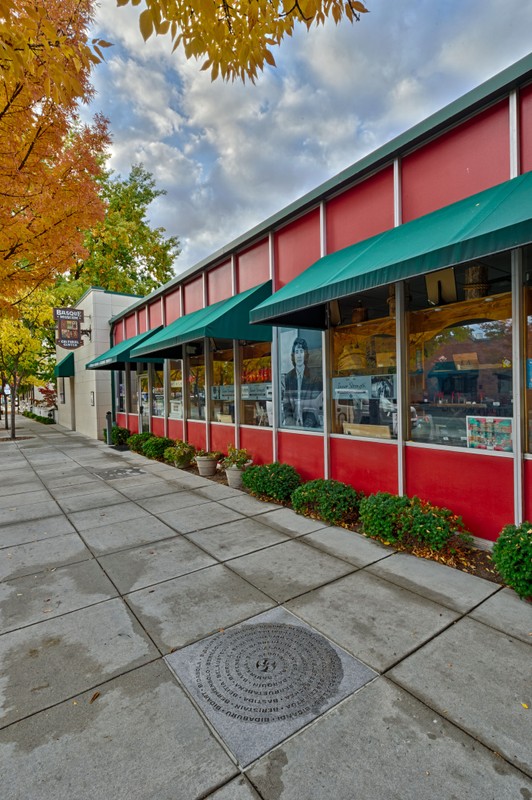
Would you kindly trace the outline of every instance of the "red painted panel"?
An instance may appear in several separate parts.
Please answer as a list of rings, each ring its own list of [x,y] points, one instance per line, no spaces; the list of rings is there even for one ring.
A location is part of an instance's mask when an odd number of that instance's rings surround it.
[[[229,444],[235,445],[235,425],[216,424],[210,426],[211,438],[211,450],[217,450],[226,454]]]
[[[163,437],[165,435],[164,430],[164,417],[152,417],[151,422],[151,430],[155,435]]]
[[[164,299],[165,306],[166,324],[168,324],[181,316],[180,303],[180,291],[176,290],[170,294],[166,295]]]
[[[206,449],[206,426],[204,422],[187,421],[187,441],[192,444],[198,449]]]
[[[145,306],[138,311],[138,319],[139,333],[143,333],[148,330],[147,323],[147,310]]]
[[[201,276],[183,286],[184,296],[184,313],[187,314],[200,309],[204,307],[203,298],[203,280]]]
[[[306,436],[302,434],[292,433],[285,431],[278,431],[278,462],[288,463],[293,465],[305,481],[324,477],[324,451],[323,436]]]
[[[331,477],[335,479],[351,485],[355,488],[367,494],[384,491],[396,494],[398,490],[398,473],[397,446],[393,444],[387,444],[354,439],[341,439],[331,438],[330,447]]]
[[[138,415],[134,414],[127,414],[127,423],[126,427],[127,427],[131,434],[138,433]]]
[[[275,233],[275,273],[274,288],[277,290],[293,279],[320,258],[320,209],[314,209],[295,221]]]
[[[327,202],[326,211],[327,251],[331,253],[377,234],[394,226],[394,196],[393,167],[389,167]]]
[[[509,150],[509,119],[508,102],[504,101],[450,131],[405,157],[402,162],[402,201],[403,221],[406,222],[500,183],[510,178]]]
[[[131,338],[137,334],[136,325],[136,318],[134,314],[127,317],[125,321],[126,333],[126,338]]]
[[[120,343],[124,340],[123,329],[123,325],[121,321],[113,327],[113,342],[115,346]]]
[[[504,525],[512,522],[514,517],[513,492],[513,459],[496,457],[468,452],[463,453],[444,449],[436,450],[422,448],[406,447],[406,493],[410,496],[416,495],[437,505],[446,507],[463,517],[466,526],[475,536],[489,540],[495,540]]]
[[[266,239],[253,247],[239,254],[237,258],[236,272],[237,284],[237,292],[241,293],[253,287],[269,280],[270,275],[269,268],[269,241]]]
[[[258,427],[252,428],[240,428],[240,446],[247,449],[251,453],[254,464],[268,464],[273,462],[273,441],[271,429]]]
[[[532,520],[532,461],[528,460],[524,460],[524,480],[523,485],[524,507],[524,518],[527,520]]]
[[[149,305],[149,325],[150,329],[156,328],[162,324],[162,300],[160,299],[155,302]]]
[[[207,290],[208,304],[211,305],[221,300],[227,299],[233,295],[232,288],[232,274],[231,261],[226,263],[212,270],[207,273]]]
[[[168,419],[168,437],[177,440],[183,440],[183,420],[176,420]]]
[[[522,90],[520,96],[520,142],[521,140],[520,168],[521,174],[532,170],[532,85]]]
[[[126,413],[123,413],[117,412],[116,417],[116,422],[118,426],[123,427],[129,429],[127,424],[128,416]]]

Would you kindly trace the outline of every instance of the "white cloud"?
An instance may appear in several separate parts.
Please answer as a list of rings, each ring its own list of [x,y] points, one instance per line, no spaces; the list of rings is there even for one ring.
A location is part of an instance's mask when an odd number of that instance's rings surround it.
[[[369,0],[371,12],[355,25],[328,23],[307,33],[302,27],[275,52],[278,69],[267,68],[255,84],[212,82],[196,61],[187,61],[179,50],[171,56],[170,40],[153,37],[145,44],[138,29],[139,7],[116,8],[111,0],[103,0],[97,18],[98,32],[117,46],[106,51],[107,63],[94,73],[98,94],[92,109],[101,110],[110,118],[113,141],[111,166],[124,175],[133,163],[141,160],[167,194],[150,208],[153,223],[180,237],[184,249],[176,267],[181,272],[342,169],[527,53],[532,19],[532,4],[519,0],[448,0],[444,3],[422,0],[408,6],[393,0]]]

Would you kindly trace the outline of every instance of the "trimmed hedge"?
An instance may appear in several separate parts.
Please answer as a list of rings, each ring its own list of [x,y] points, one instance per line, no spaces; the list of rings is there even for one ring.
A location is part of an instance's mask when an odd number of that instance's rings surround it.
[[[504,527],[499,537],[494,544],[492,552],[492,557],[498,571],[507,585],[516,591],[521,598],[532,598],[532,522],[526,521],[518,526],[511,524]]]
[[[264,465],[253,465],[242,473],[242,484],[252,494],[262,498],[271,499],[281,503],[287,503],[290,499],[292,494],[301,484],[301,477],[292,465],[275,462]]]
[[[127,440],[126,443],[130,450],[138,453],[142,453],[142,447],[146,441],[154,436],[151,432],[148,431],[144,432],[131,435]]]
[[[364,495],[349,485],[342,482],[330,479],[316,479],[303,484],[296,489],[291,496],[292,506],[296,512],[307,516],[316,517],[334,525],[350,525],[356,523],[358,519],[360,502]]]
[[[28,411],[22,411],[22,415],[28,418],[32,419],[41,423],[47,425],[55,424],[55,419],[48,417],[43,417],[32,412]]]

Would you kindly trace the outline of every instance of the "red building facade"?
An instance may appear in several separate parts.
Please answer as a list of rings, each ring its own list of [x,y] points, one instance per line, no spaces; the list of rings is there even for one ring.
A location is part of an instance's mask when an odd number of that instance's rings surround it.
[[[226,450],[229,442],[250,449],[257,464],[277,460],[293,464],[305,479],[330,476],[362,490],[414,494],[460,513],[475,536],[494,541],[504,524],[532,517],[532,467],[529,427],[532,375],[532,308],[529,296],[532,272],[532,215],[505,200],[516,236],[510,240],[496,227],[480,257],[452,227],[452,219],[467,215],[470,197],[492,208],[497,186],[511,199],[514,181],[525,181],[532,168],[532,57],[527,57],[321,186],[112,320],[114,345],[150,331],[166,329],[211,307],[223,309],[224,303],[270,281],[273,293],[305,287],[307,271],[327,284],[328,257],[337,255],[344,268],[352,252],[360,262],[377,246],[411,247],[409,239],[447,226],[456,247],[440,268],[426,271],[423,256],[404,280],[399,274],[405,259],[392,266],[393,280],[371,279],[365,288],[335,296],[288,315],[263,319],[272,326],[271,341],[227,333],[205,335],[152,351],[117,366],[116,422],[134,432],[143,426],[204,448]],[[313,393],[298,421],[288,412],[291,374],[295,372],[298,346]],[[530,209],[532,182],[519,183],[521,195]],[[301,411],[302,366],[295,401]],[[313,283],[314,299],[322,291]],[[370,276],[381,265],[371,263]],[[402,228],[402,239],[391,239]]]

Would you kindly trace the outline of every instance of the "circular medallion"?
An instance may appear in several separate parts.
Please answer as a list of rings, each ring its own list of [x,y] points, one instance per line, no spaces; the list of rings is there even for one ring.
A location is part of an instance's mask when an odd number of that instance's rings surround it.
[[[315,714],[328,699],[336,694],[343,677],[343,670],[339,656],[325,638],[300,626],[274,623],[258,623],[221,634],[210,640],[200,653],[195,670],[196,682],[201,695],[214,709],[238,720],[259,723],[280,722],[311,713]]]

